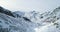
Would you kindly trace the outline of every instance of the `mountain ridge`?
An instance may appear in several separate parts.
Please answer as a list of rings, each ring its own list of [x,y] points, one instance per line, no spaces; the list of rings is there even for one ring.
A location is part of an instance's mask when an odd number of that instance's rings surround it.
[[[12,12],[9,10],[5,9],[2,7],[0,7],[0,32],[54,32],[52,31],[57,32],[59,32],[60,26],[59,27],[60,23],[59,20],[60,22],[60,8],[59,7],[55,9],[51,12],[51,11],[40,14],[41,13],[33,11],[31,12],[22,12],[16,11],[18,12]],[[54,30],[51,30],[52,29]]]

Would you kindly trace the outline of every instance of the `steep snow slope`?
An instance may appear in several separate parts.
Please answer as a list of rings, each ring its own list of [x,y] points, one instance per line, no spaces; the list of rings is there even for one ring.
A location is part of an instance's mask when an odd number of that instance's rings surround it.
[[[60,21],[59,23],[60,19],[60,7],[57,8],[52,11],[46,12],[41,14],[38,12],[33,11],[31,12],[26,12],[24,16],[22,17],[25,17],[29,19],[33,22],[39,25],[36,29],[35,27],[35,32],[60,32]]]
[[[21,11],[12,12],[1,7],[0,8],[0,32],[60,32],[60,21],[59,23],[60,19],[60,7],[57,8],[52,11],[46,12],[41,14],[41,13],[33,11],[31,12],[19,12]]]
[[[28,22],[22,19],[15,18],[4,14],[0,13],[0,31],[4,32],[2,31],[6,32],[34,32],[34,29],[37,25],[34,23],[28,21]],[[6,30],[7,31],[5,31],[5,30]]]
[[[45,25],[41,27],[35,28],[36,32],[60,32],[60,7],[57,8],[48,15],[46,17],[48,18],[44,19],[44,21],[43,22],[47,25]],[[48,16],[50,17],[47,17]],[[49,24],[48,25],[48,23],[49,23]]]
[[[34,28],[38,27],[36,26],[38,25],[32,22],[28,21],[27,21],[22,17],[20,18],[12,17],[12,15],[16,16],[14,14],[10,15],[11,13],[9,15],[4,12],[10,13],[8,11],[2,10],[0,8],[0,32],[35,32]],[[2,7],[2,9],[3,9],[3,8]]]

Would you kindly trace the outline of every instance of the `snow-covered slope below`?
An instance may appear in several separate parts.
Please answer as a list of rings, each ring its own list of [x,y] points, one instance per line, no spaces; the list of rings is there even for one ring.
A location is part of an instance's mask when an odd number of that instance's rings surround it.
[[[46,12],[41,14],[39,12],[32,11],[32,12],[26,12],[23,17],[25,17],[29,19],[33,22],[35,23],[38,24],[38,27],[35,28],[35,30],[36,32],[59,32],[60,30],[59,30],[60,29],[60,26],[59,25],[60,24],[59,21],[60,21],[60,7],[59,7],[53,10],[53,11]],[[59,23],[59,24],[58,23]]]
[[[41,14],[41,13],[33,11],[31,12],[22,12],[20,11],[12,12],[8,10],[1,7],[0,8],[0,32],[60,32],[60,21],[59,23],[60,19],[60,7],[57,8],[52,11],[46,12]]]
[[[36,24],[32,22],[26,21],[22,19],[15,18],[4,14],[0,13],[0,31],[4,32],[2,31],[6,32],[34,32],[34,29],[37,25]],[[6,30],[7,31],[5,31],[5,30]]]
[[[60,32],[60,7],[57,8],[48,15],[46,16],[47,18],[42,21],[46,24],[43,26],[41,26],[37,28],[35,28],[36,32]],[[47,17],[48,16],[50,17]],[[48,23],[49,23],[49,24],[48,25]]]
[[[23,17],[19,18],[13,17],[9,15],[5,14],[6,10],[3,14],[2,12],[4,11],[3,9],[1,13],[1,9],[0,11],[0,32],[35,32],[34,29],[35,28],[37,27],[37,24],[34,23],[29,21],[26,21]]]

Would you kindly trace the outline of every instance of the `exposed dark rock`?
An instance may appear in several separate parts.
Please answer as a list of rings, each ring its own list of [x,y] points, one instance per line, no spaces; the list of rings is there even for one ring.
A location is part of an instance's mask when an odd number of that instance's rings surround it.
[[[0,21],[1,24],[3,22],[1,21]]]
[[[56,19],[59,20],[59,18]]]
[[[0,13],[3,13],[7,15],[11,16],[15,17],[14,16],[11,11],[8,10],[3,8],[3,7],[0,6]]]
[[[43,18],[43,16],[40,17]]]
[[[25,20],[31,22],[31,20],[25,17],[22,18]]]

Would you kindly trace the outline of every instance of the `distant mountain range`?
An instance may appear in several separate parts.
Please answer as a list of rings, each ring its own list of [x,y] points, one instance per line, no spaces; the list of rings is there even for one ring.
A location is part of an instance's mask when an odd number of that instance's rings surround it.
[[[0,6],[0,32],[60,32],[60,7],[57,8],[52,11],[46,12],[41,14],[41,13],[35,11],[27,12],[23,12],[19,11],[11,12],[11,11]]]

